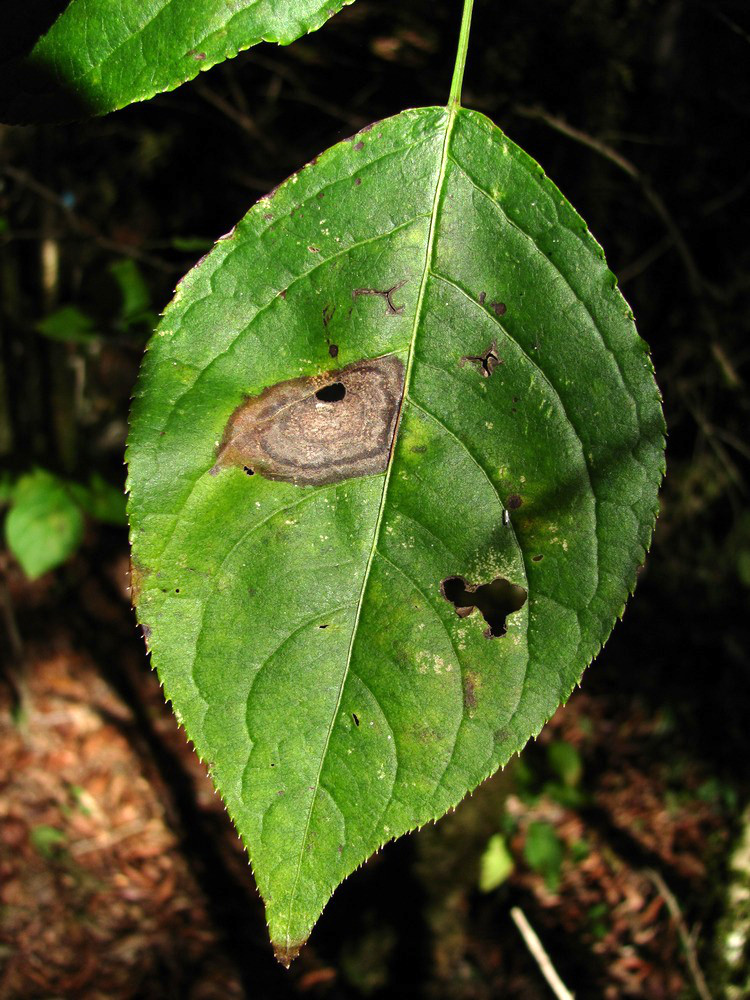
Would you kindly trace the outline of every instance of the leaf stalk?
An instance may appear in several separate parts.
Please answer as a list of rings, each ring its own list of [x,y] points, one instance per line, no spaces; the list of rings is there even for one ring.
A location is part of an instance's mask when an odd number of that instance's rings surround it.
[[[449,97],[448,106],[451,110],[456,110],[461,107],[462,87],[466,61],[474,0],[464,0],[463,11],[456,58]]]

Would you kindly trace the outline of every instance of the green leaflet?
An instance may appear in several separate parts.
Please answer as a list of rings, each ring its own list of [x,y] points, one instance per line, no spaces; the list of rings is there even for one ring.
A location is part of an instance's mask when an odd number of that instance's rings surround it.
[[[4,32],[0,42],[0,121],[17,123],[64,120],[106,113],[174,88],[220,62],[264,40],[284,45],[319,28],[349,0],[162,0],[35,0],[30,7],[21,5],[4,14]]]
[[[382,844],[442,814],[520,749],[568,696],[621,614],[650,540],[663,466],[663,421],[650,361],[597,242],[541,169],[484,117],[471,111],[425,108],[401,113],[332,148],[258,204],[183,281],[150,345],[136,393],[128,453],[131,527],[138,610],[168,699],[212,774],[250,854],[278,957],[288,963],[303,943],[335,887]],[[406,382],[398,430],[386,471],[310,486],[278,481],[226,459],[226,425],[246,398],[290,379],[321,375],[320,386],[338,381],[325,373],[383,356],[402,360]],[[507,616],[507,633],[487,640],[481,610],[458,612],[441,583],[457,576],[473,587],[505,579],[529,599]]]
[[[35,579],[62,564],[77,549],[83,538],[84,520],[80,507],[74,498],[70,486],[53,474],[41,469],[37,469],[21,477],[13,489],[10,509],[5,520],[5,537],[9,548],[18,560],[27,577]]]

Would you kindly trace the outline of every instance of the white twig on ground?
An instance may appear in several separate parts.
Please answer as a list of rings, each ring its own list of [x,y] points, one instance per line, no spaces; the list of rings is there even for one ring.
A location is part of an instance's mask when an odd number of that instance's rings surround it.
[[[574,994],[567,989],[554,967],[537,934],[531,926],[522,910],[518,907],[513,907],[509,912],[519,931],[527,948],[534,959],[548,984],[558,1000],[574,1000]]]

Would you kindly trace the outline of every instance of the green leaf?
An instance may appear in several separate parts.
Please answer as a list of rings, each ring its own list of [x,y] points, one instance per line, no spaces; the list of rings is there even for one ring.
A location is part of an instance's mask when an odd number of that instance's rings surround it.
[[[48,860],[56,857],[62,844],[66,843],[66,837],[64,833],[57,828],[47,825],[41,824],[32,828],[29,835],[32,846],[35,848],[39,855]]]
[[[583,764],[580,754],[575,746],[564,741],[556,741],[547,746],[547,761],[551,771],[559,778],[563,785],[569,788],[576,788],[580,783],[583,770]]]
[[[568,696],[621,614],[652,533],[663,462],[663,419],[648,354],[598,246],[577,214],[532,160],[477,112],[427,108],[403,112],[332,148],[262,201],[185,277],[150,344],[136,391],[128,456],[135,594],[166,695],[211,774],[249,851],[278,957],[287,964],[303,943],[334,888],[382,844],[441,815],[519,750]]]
[[[121,296],[120,316],[126,324],[137,322],[150,310],[150,292],[138,265],[133,259],[125,258],[111,263],[108,269],[118,286]]]
[[[555,892],[559,886],[561,870],[564,854],[564,846],[552,825],[545,822],[534,822],[529,825],[524,846],[524,858],[532,869],[543,876],[546,886],[551,892]]]
[[[59,308],[45,317],[36,324],[35,329],[50,339],[75,343],[88,344],[96,340],[97,335],[93,321],[90,317],[75,306],[68,305]]]
[[[93,473],[90,478],[87,486],[80,484],[70,484],[70,492],[84,512],[96,520],[101,522],[118,526],[126,524],[126,502],[122,487],[116,487],[107,482],[100,475]]]
[[[29,578],[34,579],[62,564],[75,550],[82,540],[84,526],[82,514],[63,481],[47,471],[39,469],[22,477],[15,486],[11,506],[6,518],[5,533],[8,546]]]
[[[174,88],[221,62],[263,41],[285,45],[320,27],[349,0],[149,0],[40,0],[30,8],[21,5],[4,13],[3,34],[0,38],[0,120],[11,123],[66,120],[107,113]]]
[[[495,834],[490,839],[481,858],[480,865],[479,887],[482,892],[490,892],[497,888],[507,880],[514,870],[514,862],[506,844],[505,839],[501,834]]]

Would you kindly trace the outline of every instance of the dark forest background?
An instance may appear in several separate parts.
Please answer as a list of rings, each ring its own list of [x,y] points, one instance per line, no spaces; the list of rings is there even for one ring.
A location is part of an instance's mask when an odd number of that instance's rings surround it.
[[[577,693],[522,756],[446,819],[385,849],[339,889],[290,973],[274,964],[253,879],[227,817],[162,700],[129,608],[126,528],[90,519],[80,551],[60,569],[29,583],[8,552],[0,552],[0,639],[5,669],[0,686],[0,991],[3,997],[312,997],[541,998],[551,995],[508,913],[521,907],[569,988],[583,998],[703,996],[702,973],[715,996],[747,997],[748,969],[727,970],[727,939],[738,924],[730,893],[734,844],[747,833],[750,567],[750,388],[750,146],[750,13],[741,0],[540,0],[535,5],[477,1],[463,103],[484,112],[542,164],[600,240],[653,354],[668,424],[668,471],[654,545],[628,611]],[[173,92],[101,119],[63,126],[0,127],[0,464],[13,477],[37,466],[82,483],[93,473],[121,488],[129,400],[148,333],[181,275],[267,191],[322,150],[376,119],[447,99],[460,12],[456,0],[358,0],[318,32],[285,49],[260,46]],[[85,317],[86,337],[53,334],[45,320],[72,305]],[[479,887],[489,845],[513,870],[490,892]]]

